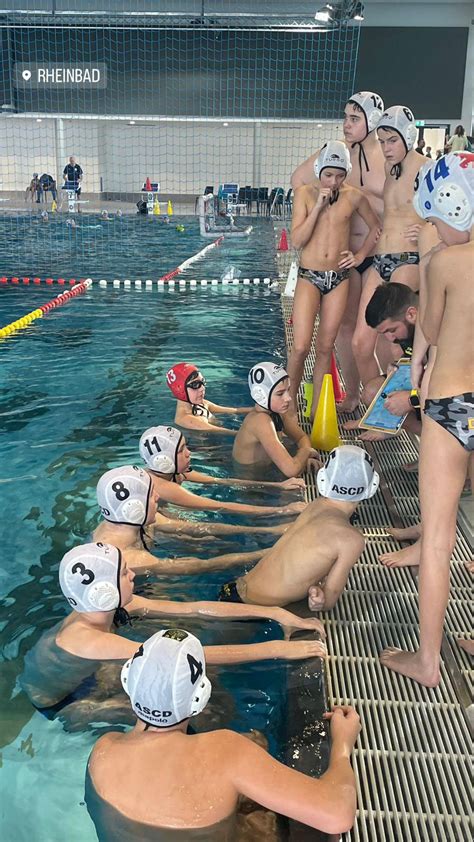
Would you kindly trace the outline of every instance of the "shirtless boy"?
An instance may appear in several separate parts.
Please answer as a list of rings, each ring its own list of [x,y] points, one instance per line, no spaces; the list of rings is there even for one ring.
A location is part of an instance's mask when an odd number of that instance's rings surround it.
[[[440,683],[439,662],[445,612],[449,596],[450,560],[455,545],[457,508],[474,447],[474,359],[472,343],[472,328],[474,313],[472,274],[474,255],[474,153],[461,153],[443,156],[425,172],[414,201],[416,212],[433,222],[446,248],[433,253],[428,268],[426,289],[421,288],[420,323],[417,328],[424,341],[424,347],[415,340],[418,357],[414,355],[412,365],[412,386],[418,388],[424,352],[429,344],[437,346],[436,358],[427,389],[421,438],[419,475],[421,520],[421,546],[419,582],[420,646],[415,653],[390,648],[381,654],[382,664],[430,688]]]
[[[248,379],[251,396],[255,402],[255,407],[244,420],[234,442],[233,457],[239,464],[261,466],[262,471],[273,462],[286,477],[295,477],[306,469],[309,460],[319,466],[317,459],[317,452],[313,450],[309,438],[299,427],[295,414],[289,412],[292,402],[289,377],[283,366],[269,362],[261,362],[250,370]],[[297,452],[293,457],[279,438],[283,433],[296,444]]]
[[[363,386],[379,374],[379,367],[374,354],[377,338],[375,331],[367,325],[365,318],[366,308],[377,286],[392,281],[405,284],[415,291],[419,288],[419,263],[420,257],[417,243],[420,227],[420,219],[414,210],[412,201],[415,187],[415,180],[421,167],[426,164],[426,158],[414,150],[417,133],[414,116],[408,107],[396,105],[387,109],[380,119],[377,128],[377,133],[385,160],[386,179],[383,196],[384,200],[384,222],[373,264],[361,297],[356,328],[353,338],[353,349]],[[390,360],[390,350],[385,342],[378,340],[378,355],[381,368],[385,371]]]
[[[302,250],[293,307],[294,340],[288,363],[291,396],[296,407],[296,398],[303,372],[305,359],[310,351],[316,315],[320,316],[316,342],[316,361],[313,376],[313,398],[311,417],[316,413],[323,376],[330,371],[331,354],[347,302],[349,269],[362,263],[376,244],[380,222],[365,196],[358,188],[347,186],[344,181],[351,168],[350,157],[346,146],[341,141],[330,141],[321,151],[315,164],[316,180],[311,184],[298,188],[295,192],[291,233],[292,245]],[[370,230],[356,254],[349,250],[350,221],[355,212],[359,214]]]
[[[86,780],[86,802],[100,838],[109,842],[118,839],[190,840],[199,839],[209,842],[229,842],[238,838],[236,819],[239,797],[243,796],[269,809],[331,834],[349,831],[354,821],[356,806],[356,785],[349,758],[360,730],[359,718],[351,707],[337,707],[323,717],[331,720],[332,745],[328,770],[318,780],[286,767],[248,737],[226,729],[200,733],[188,733],[189,720],[204,710],[211,694],[211,684],[207,677],[204,652],[198,638],[181,629],[158,632],[146,641],[122,669],[122,682],[136,718],[135,728],[127,733],[108,733],[99,739],[90,756]],[[246,838],[263,839],[265,834]]]
[[[191,455],[184,435],[174,427],[157,426],[149,428],[142,434],[139,445],[140,454],[153,478],[155,488],[161,501],[194,510],[209,511],[226,511],[257,516],[295,513],[303,505],[273,506],[257,506],[212,499],[206,496],[196,494],[183,487],[183,482],[229,485],[248,487],[268,487],[293,490],[306,487],[304,481],[296,478],[282,482],[261,482],[228,478],[220,479],[190,469]],[[158,510],[154,524],[155,531],[195,536],[200,537],[204,535],[219,536],[234,534],[246,534],[259,533],[282,534],[287,527],[287,523],[273,526],[245,526],[205,521],[198,522],[168,517]]]
[[[375,214],[382,219],[383,213],[383,192],[385,180],[385,161],[375,131],[378,122],[384,110],[384,105],[380,95],[370,91],[361,91],[353,94],[347,103],[344,110],[343,130],[344,140],[349,151],[352,170],[347,176],[345,183],[361,189],[368,200]],[[351,411],[359,404],[359,375],[352,351],[352,338],[354,333],[362,286],[367,277],[368,271],[373,261],[372,251],[360,265],[349,270],[349,287],[346,308],[336,341],[338,355],[344,377],[346,396],[345,400],[338,404],[338,412]],[[294,171],[291,181],[293,188],[312,183],[314,178],[314,164],[319,155],[320,149]],[[368,232],[367,227],[359,213],[351,217],[349,247],[354,254],[358,252]]]
[[[346,584],[350,571],[362,554],[365,542],[361,533],[349,522],[360,501],[374,496],[380,481],[369,455],[357,446],[343,446],[334,449],[317,475],[318,488],[321,498],[309,504],[305,511],[250,572],[222,587],[218,598],[224,601],[284,605],[308,597],[309,608],[314,611],[330,610],[335,604]]]
[[[71,715],[73,702],[88,703],[91,686],[79,686],[95,673],[104,661],[117,661],[132,657],[138,643],[116,633],[117,627],[128,624],[131,614],[152,617],[200,617],[204,619],[270,619],[284,625],[288,633],[300,629],[314,631],[324,636],[322,625],[318,620],[304,620],[280,608],[229,606],[216,602],[178,602],[149,599],[134,595],[134,574],[117,548],[105,543],[91,543],[76,547],[65,554],[60,564],[59,579],[62,592],[73,609],[72,613],[46,632],[26,655],[24,669],[20,682],[32,703],[50,718],[61,710],[63,716]],[[325,647],[317,641],[273,640],[255,644],[210,646],[206,652],[209,664],[238,663],[269,658],[297,659],[325,656]],[[89,704],[91,715],[103,706],[110,716],[113,706],[107,697],[100,699],[94,689]]]
[[[176,575],[180,573],[192,574],[197,572],[213,570],[254,561],[261,556],[261,552],[239,553],[232,553],[207,559],[201,559],[192,557],[162,558],[155,557],[149,552],[147,544],[152,538],[157,506],[158,496],[152,477],[144,470],[135,466],[125,466],[108,471],[102,475],[97,486],[97,500],[104,518],[92,535],[94,541],[109,543],[121,550],[128,565],[135,572],[153,571],[162,574]],[[301,507],[305,504],[292,504],[296,507]]]
[[[248,413],[251,408],[237,408],[221,406],[205,399],[206,387],[206,381],[198,368],[193,364],[183,362],[175,365],[167,373],[166,378],[167,384],[177,401],[175,417],[175,423],[186,429],[198,430],[231,435],[236,435],[236,431],[219,425],[214,415],[219,414],[235,415]]]

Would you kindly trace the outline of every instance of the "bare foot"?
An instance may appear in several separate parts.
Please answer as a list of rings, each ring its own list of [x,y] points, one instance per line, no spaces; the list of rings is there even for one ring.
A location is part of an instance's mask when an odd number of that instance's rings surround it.
[[[359,395],[354,396],[348,395],[346,393],[346,397],[340,402],[336,403],[336,408],[337,412],[342,413],[351,413],[358,407],[359,403]]]
[[[404,528],[396,528],[388,527],[386,531],[395,539],[399,541],[403,541],[412,540],[417,541],[421,536],[421,524],[415,524],[411,526]]]
[[[457,642],[462,649],[466,651],[469,655],[474,656],[474,640],[470,639],[471,640],[465,639],[457,639]]]
[[[398,673],[406,676],[427,687],[431,688],[435,687],[439,684],[440,678],[439,669],[438,665],[434,666],[428,666],[422,662],[420,652],[408,652],[392,647],[383,651],[380,656],[380,661],[382,665]]]
[[[359,440],[372,442],[385,440],[391,437],[387,434],[386,434],[372,430],[363,430],[358,437]]]
[[[325,601],[325,597],[323,589],[319,586],[313,585],[308,590],[308,606],[311,611],[318,611],[323,610]]]
[[[418,566],[420,562],[420,543],[418,542],[407,547],[397,551],[380,555],[378,560],[386,567],[393,568],[413,566]]]

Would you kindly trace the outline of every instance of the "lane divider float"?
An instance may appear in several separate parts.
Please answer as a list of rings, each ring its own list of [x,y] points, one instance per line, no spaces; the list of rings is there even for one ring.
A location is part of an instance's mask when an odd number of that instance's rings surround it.
[[[0,338],[6,337],[27,326],[37,319],[41,318],[51,310],[67,303],[72,298],[84,293],[92,284],[92,280],[88,279],[78,283],[69,290],[60,294],[36,309],[26,314],[15,321],[1,328],[0,329]]]
[[[203,258],[207,253],[220,245],[224,241],[224,237],[222,236],[214,241],[186,260],[174,269],[161,277],[158,281],[166,281],[170,280],[180,273],[182,272],[195,262]]]
[[[72,286],[82,283],[97,284],[102,287],[110,285],[116,287],[133,288],[143,288],[150,289],[155,286],[159,289],[192,287],[207,286],[260,285],[272,286],[279,283],[279,278],[264,277],[223,279],[188,279],[165,276],[157,280],[153,279],[88,279],[78,282],[74,279],[69,280],[61,279],[54,280],[50,278],[43,279],[34,277],[33,283],[51,285],[55,284]],[[10,278],[6,277],[0,277],[0,284],[28,285],[32,280],[26,277],[22,279],[16,277]]]

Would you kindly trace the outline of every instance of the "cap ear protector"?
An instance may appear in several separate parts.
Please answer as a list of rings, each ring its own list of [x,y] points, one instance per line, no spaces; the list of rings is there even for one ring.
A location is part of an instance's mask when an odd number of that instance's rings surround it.
[[[339,169],[345,172],[346,176],[349,175],[352,170],[349,151],[344,143],[340,141],[330,141],[322,147],[319,155],[314,164],[315,177],[320,178],[322,171],[326,168],[332,168]]]
[[[169,426],[159,426],[155,427],[151,427],[142,434],[139,445],[140,455],[149,468],[154,471],[166,474],[175,474],[178,470],[177,462],[178,458],[178,452],[183,436],[176,428]]]
[[[350,104],[357,104],[364,114],[366,122],[367,135],[377,127],[384,108],[384,103],[381,97],[376,93],[368,91],[362,91],[353,94],[348,101]]]
[[[59,579],[61,590],[70,604],[76,611],[84,613],[98,611],[109,611],[119,608],[121,603],[120,585],[121,553],[117,548],[109,544],[99,542],[86,544],[76,547],[65,554],[60,564],[59,573]]]

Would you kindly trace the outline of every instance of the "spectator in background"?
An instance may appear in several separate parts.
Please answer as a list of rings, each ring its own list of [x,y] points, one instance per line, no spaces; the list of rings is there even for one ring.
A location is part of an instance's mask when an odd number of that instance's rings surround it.
[[[41,200],[42,189],[38,173],[34,173],[30,182],[25,192],[25,201],[30,193],[31,202],[35,201],[34,197],[36,196],[36,201],[38,204]]]
[[[467,150],[468,146],[468,140],[463,126],[459,124],[456,128],[455,133],[451,136],[447,142],[448,151],[454,152]]]
[[[426,157],[431,159],[432,157],[432,153],[431,155],[432,149],[432,147],[428,146],[427,145],[425,155]]]
[[[423,151],[425,144],[425,142],[423,138],[419,138],[418,143],[418,144],[415,151],[420,154],[424,154]]]
[[[49,174],[43,173],[39,180],[41,190],[45,193],[50,192],[52,196],[53,201],[57,201],[57,187],[55,179]]]
[[[436,160],[439,160],[443,155],[443,150],[438,149],[436,152]]]

